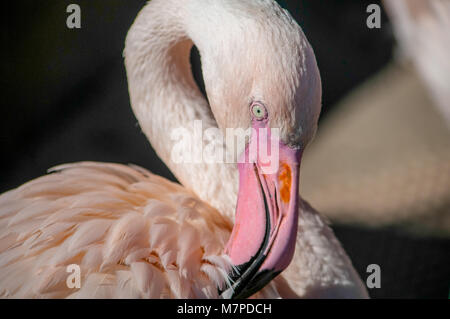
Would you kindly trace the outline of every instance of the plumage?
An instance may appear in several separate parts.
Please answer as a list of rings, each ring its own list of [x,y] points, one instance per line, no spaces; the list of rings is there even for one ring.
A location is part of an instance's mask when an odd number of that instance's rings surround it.
[[[51,169],[49,174],[31,181],[0,196],[0,296],[18,298],[215,298],[234,283],[230,273],[238,270],[224,250],[233,227],[233,214],[238,196],[238,172],[234,163],[175,163],[170,156],[175,142],[169,138],[171,130],[183,125],[192,131],[191,121],[200,119],[205,127],[245,127],[250,120],[247,109],[248,95],[258,94],[266,97],[271,125],[280,126],[282,136],[286,142],[285,151],[297,155],[296,145],[305,146],[314,134],[320,109],[321,85],[313,52],[299,27],[286,11],[270,0],[259,1],[153,0],[143,8],[129,32],[124,53],[132,107],[144,132],[160,157],[164,160],[183,186],[154,175],[143,168],[132,165],[86,162],[62,165]],[[253,296],[258,297],[367,297],[367,293],[345,252],[322,217],[305,202],[298,198],[298,233],[294,234],[295,248],[292,262],[286,270]],[[199,46],[210,105],[201,94],[192,79],[188,57],[193,41]],[[68,288],[67,265],[80,265],[81,288]],[[229,68],[229,63],[244,58],[250,63],[234,64],[240,68]],[[238,38],[227,27],[240,32]]]
[[[119,285],[128,286],[123,277],[134,284],[128,297],[159,297],[162,293],[168,297],[217,297],[216,285],[222,285],[229,265],[226,256],[222,256],[222,250],[232,226],[230,221],[225,219],[214,209],[201,202],[192,194],[181,186],[156,176],[141,168],[137,170],[123,165],[85,162],[58,167],[50,174],[40,178],[38,185],[46,191],[32,192],[30,184],[26,184],[0,197],[0,203],[7,204],[9,196],[17,202],[24,200],[29,206],[18,207],[2,218],[9,226],[2,229],[0,260],[2,268],[0,275],[0,288],[2,296],[27,297],[122,297],[124,292]],[[74,291],[66,286],[67,273],[65,268],[71,264],[80,264],[83,287],[78,291]],[[61,180],[67,185],[92,185],[96,187],[61,189],[55,201],[55,187]],[[114,286],[109,289],[101,288],[88,292],[95,283],[101,282],[101,278],[105,278],[102,286]],[[29,283],[35,275],[40,279],[37,289]],[[20,277],[11,278],[11,273],[17,273],[18,263],[22,269]],[[26,213],[28,227],[23,227],[21,216]],[[199,276],[205,277],[201,283],[192,280]],[[46,197],[54,198],[52,202],[47,202]]]

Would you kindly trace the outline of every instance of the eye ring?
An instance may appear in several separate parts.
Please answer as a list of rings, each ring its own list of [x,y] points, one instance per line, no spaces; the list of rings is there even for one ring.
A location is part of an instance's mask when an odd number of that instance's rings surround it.
[[[251,105],[250,109],[253,120],[254,119],[258,121],[259,121],[263,120],[267,118],[267,111],[265,107],[260,103],[256,102]]]

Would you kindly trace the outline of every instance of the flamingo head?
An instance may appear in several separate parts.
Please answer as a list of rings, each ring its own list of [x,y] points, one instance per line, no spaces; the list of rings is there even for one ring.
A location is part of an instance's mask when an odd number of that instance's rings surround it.
[[[207,39],[220,39],[217,43],[209,43],[208,49],[221,50],[220,55],[204,51],[206,58],[202,58],[205,83],[212,111],[221,129],[241,128],[251,130],[249,137],[238,152],[239,187],[234,227],[225,250],[235,267],[231,272],[232,286],[221,293],[222,297],[243,298],[250,296],[263,287],[290,264],[294,253],[297,233],[299,201],[299,169],[303,150],[314,135],[321,106],[321,80],[313,51],[301,29],[288,13],[276,5],[265,7],[251,15],[238,16],[234,12],[232,25],[243,25],[238,37],[212,36]],[[213,31],[227,33],[227,29]],[[233,43],[226,43],[225,39],[232,39]]]

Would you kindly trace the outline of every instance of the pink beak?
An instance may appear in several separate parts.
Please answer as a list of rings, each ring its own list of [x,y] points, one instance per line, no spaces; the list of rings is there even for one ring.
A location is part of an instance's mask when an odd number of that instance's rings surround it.
[[[239,189],[234,227],[225,251],[230,257],[235,267],[230,276],[233,281],[233,286],[221,294],[223,298],[247,298],[262,288],[289,265],[293,257],[298,223],[298,187],[301,150],[290,148],[273,136],[265,121],[254,121],[252,136],[250,142],[247,146],[238,166],[239,174]],[[267,154],[267,148],[272,149],[268,161],[260,154]]]

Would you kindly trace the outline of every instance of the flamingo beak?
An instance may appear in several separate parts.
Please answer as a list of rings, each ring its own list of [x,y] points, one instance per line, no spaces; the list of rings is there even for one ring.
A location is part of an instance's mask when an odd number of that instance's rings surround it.
[[[258,153],[255,160],[238,163],[239,175],[239,188],[234,227],[225,251],[231,259],[234,268],[229,275],[232,281],[232,286],[220,294],[224,298],[247,298],[262,288],[288,266],[293,258],[298,222],[298,187],[301,150],[293,149],[277,140],[276,142],[279,150],[275,169],[267,170]],[[254,143],[260,138],[258,133],[256,138],[252,138],[250,144]],[[248,155],[250,146],[247,146],[245,153]],[[270,164],[273,169],[274,160]]]

